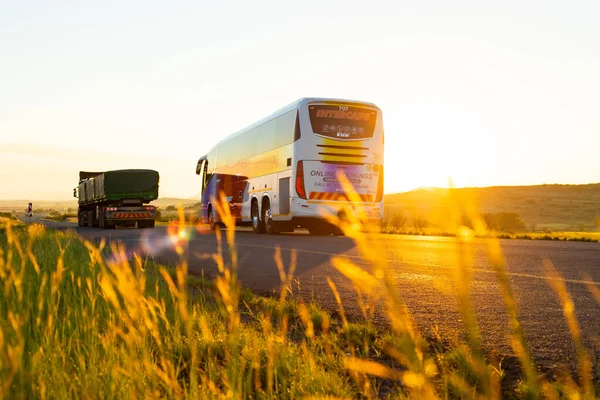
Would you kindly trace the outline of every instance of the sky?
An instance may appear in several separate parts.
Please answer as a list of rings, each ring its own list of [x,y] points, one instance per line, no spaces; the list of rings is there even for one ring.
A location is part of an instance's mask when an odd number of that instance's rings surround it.
[[[373,102],[382,109],[385,129],[386,194],[433,186],[447,187],[450,177],[457,187],[599,182],[600,122],[600,1],[358,1],[233,1],[211,2],[105,1],[101,2],[33,1],[21,2],[0,0],[0,199],[31,198],[70,199],[80,170],[103,170],[134,167],[158,169],[161,174],[161,197],[190,197],[199,195],[199,180],[195,172],[195,161],[219,140],[301,97],[335,97]]]

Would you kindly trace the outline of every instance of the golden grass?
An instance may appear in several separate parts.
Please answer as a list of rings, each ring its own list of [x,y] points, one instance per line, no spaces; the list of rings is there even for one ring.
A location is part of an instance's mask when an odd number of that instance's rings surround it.
[[[600,241],[600,232],[551,232],[545,233],[531,232],[526,234],[533,239],[542,240],[551,240],[548,238],[552,238],[552,240],[578,240],[587,239],[595,241]],[[516,237],[517,235],[513,235]]]
[[[417,328],[401,295],[391,267],[382,256],[387,251],[360,209],[343,221],[332,215],[325,216],[343,230],[373,267],[366,271],[341,255],[332,259],[333,266],[352,282],[363,307],[364,322],[348,321],[334,281],[328,281],[336,299],[341,321],[332,318],[328,312],[294,297],[295,255],[289,267],[283,264],[279,251],[274,254],[281,282],[279,299],[258,297],[241,288],[237,278],[237,254],[235,248],[235,224],[224,197],[214,204],[227,228],[223,236],[217,230],[218,250],[211,256],[218,266],[218,274],[213,283],[188,275],[186,234],[181,231],[191,229],[181,209],[178,222],[169,225],[169,232],[181,260],[171,269],[129,253],[120,245],[95,245],[69,233],[49,231],[39,224],[17,227],[6,221],[0,232],[0,396],[8,398],[326,398],[499,398],[503,396],[503,369],[484,352],[470,294],[473,260],[469,244],[477,236],[487,234],[474,204],[450,194],[446,200],[452,213],[443,216],[443,229],[455,236],[456,258],[448,261],[455,269],[455,290],[467,339],[451,349],[437,344],[444,338],[426,338]],[[552,383],[537,373],[521,329],[515,300],[497,238],[488,238],[488,253],[495,269],[509,317],[513,350],[521,363],[522,380],[515,395],[526,398],[549,397],[594,398],[597,389],[591,375],[591,360],[580,339],[571,299],[559,276],[551,281],[568,322],[579,359],[579,377]],[[381,332],[372,325],[374,305],[380,303],[391,325]],[[343,175],[340,179],[351,198],[357,197]],[[224,258],[224,247],[229,249],[230,258]],[[596,285],[589,288],[598,299]],[[463,224],[468,218],[471,229]]]

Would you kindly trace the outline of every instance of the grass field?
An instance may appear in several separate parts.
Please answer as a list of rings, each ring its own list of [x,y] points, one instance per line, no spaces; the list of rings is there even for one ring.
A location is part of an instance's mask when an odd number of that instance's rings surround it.
[[[467,260],[456,267],[456,291],[466,332],[465,341],[456,344],[434,335],[424,335],[416,329],[389,270],[380,255],[386,253],[374,236],[361,230],[357,220],[337,221],[373,265],[372,273],[355,266],[349,258],[337,257],[332,260],[335,267],[353,283],[364,307],[364,320],[347,321],[341,302],[335,317],[313,304],[304,304],[295,298],[293,289],[294,265],[278,264],[282,290],[278,297],[259,297],[238,286],[234,223],[223,200],[220,211],[228,228],[221,244],[231,247],[231,259],[223,259],[220,252],[214,255],[221,271],[213,283],[187,274],[185,235],[177,235],[177,227],[172,225],[173,238],[182,261],[172,268],[161,266],[120,249],[87,242],[71,233],[49,231],[39,225],[4,226],[0,232],[0,395],[6,398],[155,398],[291,398],[310,397],[361,398],[496,398],[513,395],[525,398],[554,397],[593,398],[599,382],[592,377],[592,361],[581,344],[568,293],[560,280],[552,281],[572,331],[580,362],[579,377],[552,382],[537,373],[529,356],[497,240],[489,239],[489,254],[496,270],[510,319],[514,350],[522,371],[515,376],[505,374],[502,362],[484,354],[469,294],[469,266]],[[370,318],[373,304],[383,303],[391,326],[376,329]],[[458,243],[471,240],[474,234],[455,220]]]

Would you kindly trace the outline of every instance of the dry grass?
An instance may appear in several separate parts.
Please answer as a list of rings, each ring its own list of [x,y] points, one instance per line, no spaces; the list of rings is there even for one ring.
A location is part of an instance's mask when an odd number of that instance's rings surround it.
[[[77,220],[77,213],[75,212],[67,212],[63,213],[56,211],[51,211],[45,216],[45,220],[46,219],[59,222],[69,221],[70,222],[76,222]]]
[[[408,215],[397,206],[391,206],[386,206],[379,231],[382,233],[391,234],[417,235],[428,236],[455,236],[455,232],[448,231],[445,227],[445,222],[440,219],[440,214],[429,215],[433,220],[428,220],[421,214]],[[499,232],[487,230],[479,235],[486,237],[493,237],[505,239],[516,239],[578,241],[587,241],[600,242],[600,232],[590,231],[581,232],[575,231],[553,231],[547,230],[543,232],[533,232],[527,229],[522,232]]]
[[[528,233],[526,234],[535,240],[555,240],[578,241],[585,241],[586,239],[590,241],[596,241],[600,242],[600,232],[550,232],[546,233]]]
[[[345,221],[329,215],[328,219],[342,228],[372,265],[365,271],[348,258],[336,257],[331,262],[353,284],[363,304],[383,304],[391,325],[384,331],[377,331],[370,322],[372,308],[365,308],[365,322],[348,322],[338,295],[339,321],[313,304],[306,304],[293,297],[294,261],[285,267],[278,252],[274,254],[282,283],[279,299],[258,297],[242,289],[238,282],[234,223],[223,197],[216,208],[227,228],[223,238],[218,231],[219,251],[212,255],[220,270],[214,283],[188,276],[186,220],[181,209],[179,223],[171,224],[168,232],[181,259],[177,266],[169,269],[125,252],[125,248],[97,246],[69,233],[48,231],[39,225],[17,227],[7,224],[0,232],[0,395],[9,398],[288,398],[313,397],[360,398],[499,398],[508,394],[503,391],[504,374],[498,362],[485,355],[470,295],[472,260],[468,244],[477,235],[487,234],[474,205],[450,194],[446,199],[449,211],[442,219],[444,230],[456,236],[455,278],[455,290],[466,334],[465,342],[452,347],[443,346],[443,338],[425,338],[413,322],[391,269],[382,256],[386,252],[361,212]],[[488,238],[488,252],[496,271],[510,321],[513,349],[521,364],[522,376],[514,395],[525,398],[594,398],[597,382],[593,381],[589,356],[581,343],[570,297],[560,277],[549,268],[555,279],[551,281],[568,322],[579,359],[579,377],[551,383],[537,373],[527,349],[498,240]],[[352,199],[354,195],[348,182],[340,177]],[[228,247],[231,258],[224,259],[223,247]],[[333,292],[338,293],[333,281],[328,281]]]

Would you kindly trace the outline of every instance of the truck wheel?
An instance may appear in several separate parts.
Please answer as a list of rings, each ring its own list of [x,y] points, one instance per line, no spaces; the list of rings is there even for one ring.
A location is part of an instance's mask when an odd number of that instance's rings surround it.
[[[103,209],[101,211],[99,219],[99,224],[101,229],[112,229],[116,226],[115,225],[108,222],[106,216],[106,214]]]
[[[99,207],[96,207],[96,208],[92,210],[92,227],[99,227],[99,216],[100,212]]]

